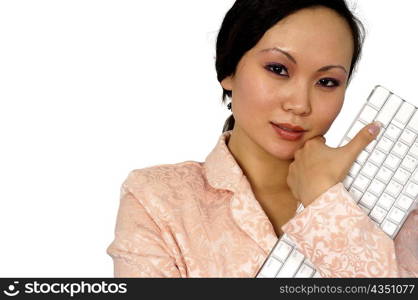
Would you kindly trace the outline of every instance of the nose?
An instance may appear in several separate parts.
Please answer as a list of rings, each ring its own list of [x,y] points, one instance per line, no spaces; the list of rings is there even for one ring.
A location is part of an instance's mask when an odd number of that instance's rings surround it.
[[[311,111],[311,105],[310,92],[308,88],[304,87],[297,87],[293,87],[291,92],[286,95],[284,101],[282,101],[282,107],[284,111],[291,112],[294,114],[303,116],[308,115]]]

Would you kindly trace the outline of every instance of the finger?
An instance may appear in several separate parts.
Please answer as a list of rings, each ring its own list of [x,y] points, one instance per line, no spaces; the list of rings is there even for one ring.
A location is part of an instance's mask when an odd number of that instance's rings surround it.
[[[326,145],[326,138],[323,136],[317,136],[313,139],[316,140],[325,145]]]
[[[343,147],[343,148],[347,150],[347,155],[354,161],[358,156],[364,148],[378,136],[380,129],[383,125],[378,120],[366,126],[360,130],[350,142]]]
[[[309,140],[315,141],[319,141],[325,143],[326,141],[325,137],[320,135],[318,135],[314,137]]]

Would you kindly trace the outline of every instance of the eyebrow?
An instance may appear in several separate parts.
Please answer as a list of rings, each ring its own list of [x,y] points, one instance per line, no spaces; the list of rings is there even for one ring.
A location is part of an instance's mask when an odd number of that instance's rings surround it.
[[[285,51],[277,47],[273,47],[275,48],[269,48],[261,50],[260,52],[268,52],[272,51],[281,53],[283,54],[295,64],[297,64],[296,60],[295,59],[292,55]],[[346,74],[348,73],[346,69],[343,66],[339,65],[330,65],[322,67],[316,71],[319,72],[324,72],[329,70],[330,69],[335,68],[339,68],[343,70]]]

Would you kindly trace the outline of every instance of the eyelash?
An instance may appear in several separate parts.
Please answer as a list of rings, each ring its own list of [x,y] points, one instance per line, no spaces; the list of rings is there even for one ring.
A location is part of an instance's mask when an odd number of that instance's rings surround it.
[[[280,64],[270,64],[266,66],[267,70],[277,75],[282,76],[287,76],[285,75],[281,75],[278,73],[271,70],[272,67],[278,67],[287,72],[287,68],[284,66]],[[319,81],[325,80],[333,83],[333,86],[322,85],[323,87],[328,88],[334,88],[339,86],[340,84],[341,83],[337,80],[330,78],[323,78]]]

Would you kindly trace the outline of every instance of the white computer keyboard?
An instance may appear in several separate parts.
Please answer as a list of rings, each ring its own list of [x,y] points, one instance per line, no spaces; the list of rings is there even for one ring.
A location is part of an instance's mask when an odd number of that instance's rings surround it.
[[[339,146],[345,145],[365,126],[374,121],[379,121],[384,125],[377,138],[373,141],[362,151],[349,171],[343,183],[356,202],[389,237],[394,238],[404,223],[409,213],[417,205],[418,189],[418,138],[418,115],[417,108],[382,86],[376,86],[370,94],[366,102],[341,140]],[[297,248],[293,241],[285,233],[278,241],[255,277],[259,278],[268,277],[321,277],[313,265]],[[297,213],[304,209],[299,206]]]

